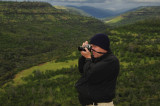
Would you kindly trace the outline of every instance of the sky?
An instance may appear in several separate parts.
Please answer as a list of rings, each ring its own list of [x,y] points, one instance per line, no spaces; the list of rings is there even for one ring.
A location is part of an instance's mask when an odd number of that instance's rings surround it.
[[[130,9],[135,8],[141,6],[160,6],[160,0],[3,0],[4,1],[45,1],[51,3],[53,5],[60,5],[64,6],[68,5],[81,6],[90,6],[98,8],[107,9],[114,11],[126,9]],[[2,0],[0,0],[1,2]]]

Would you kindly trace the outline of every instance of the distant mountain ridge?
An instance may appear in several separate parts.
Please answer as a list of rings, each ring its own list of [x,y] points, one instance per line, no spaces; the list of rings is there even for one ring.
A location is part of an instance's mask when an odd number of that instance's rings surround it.
[[[138,21],[146,20],[147,19],[156,18],[160,17],[160,6],[144,6],[140,7],[134,10],[126,12],[127,13],[122,14],[111,19],[105,19],[104,21],[108,24],[112,26],[113,26],[117,25],[115,26],[130,24],[134,23]]]
[[[92,16],[90,15],[84,11],[80,9],[73,7],[59,6],[52,6],[55,7],[57,9],[62,10],[68,12],[72,14],[86,16]]]
[[[114,16],[118,15],[119,13],[115,11],[116,12],[106,9],[102,9],[88,6],[79,6],[67,5],[67,7],[72,7],[77,8],[84,11],[85,12],[89,14],[94,17],[99,18],[103,18],[107,17]]]

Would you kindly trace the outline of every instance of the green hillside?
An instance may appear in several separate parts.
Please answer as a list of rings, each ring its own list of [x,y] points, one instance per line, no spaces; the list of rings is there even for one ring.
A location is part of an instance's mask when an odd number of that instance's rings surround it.
[[[108,25],[113,26],[120,26],[130,24],[132,24],[138,21],[141,21],[146,19],[155,18],[159,18],[160,16],[160,6],[148,6],[146,7],[141,7],[136,10],[127,12],[111,19],[104,19],[104,20]]]
[[[34,2],[0,2],[0,60],[0,85],[2,85],[14,77],[14,75],[20,71],[30,67],[36,65],[49,61],[57,59],[57,61],[63,61],[67,58],[74,57],[66,57],[74,51],[76,51],[78,46],[84,41],[88,39],[96,33],[104,31],[105,27],[104,23],[96,19],[77,15],[74,15],[67,12],[55,8],[48,3]]]
[[[113,101],[116,106],[160,106],[160,85],[159,81],[160,77],[160,44],[159,39],[160,41],[160,36],[156,29],[151,26],[156,26],[156,28],[160,28],[160,19],[156,19],[154,20],[147,20],[130,25],[125,26],[113,29],[107,32],[111,41],[111,47],[114,54],[119,58],[120,62],[120,73],[118,77],[117,87],[116,92],[116,97]],[[80,76],[78,72],[77,66],[73,66],[75,60],[70,60],[71,58],[65,64],[72,67],[67,67],[56,69],[56,67],[52,69],[52,64],[58,66],[63,66],[66,62],[57,62],[57,64],[53,62],[48,63],[37,66],[27,70],[25,70],[21,73],[18,74],[22,76],[24,72],[32,71],[32,75],[31,73],[24,77],[19,79],[26,83],[20,83],[15,80],[7,85],[0,89],[0,105],[3,106],[17,105],[24,106],[68,106],[80,106],[77,95],[77,91],[75,89],[74,85]],[[78,58],[78,56],[75,57]]]

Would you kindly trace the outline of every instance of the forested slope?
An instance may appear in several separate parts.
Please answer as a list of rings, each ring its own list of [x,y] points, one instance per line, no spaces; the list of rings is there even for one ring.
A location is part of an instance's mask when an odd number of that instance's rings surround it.
[[[136,106],[156,106],[160,105],[160,91],[159,89],[160,85],[159,81],[160,77],[160,67],[159,69],[160,63],[160,35],[159,31],[160,27],[160,19],[154,18],[153,18],[141,21],[128,25],[122,27],[118,27],[112,30],[111,31],[110,36],[112,42],[113,40],[112,46],[114,53],[119,57],[121,64],[121,69],[117,85],[117,95],[115,100],[114,100],[117,105],[118,106],[131,106],[129,105]]]
[[[96,19],[77,15],[73,15],[67,12],[61,11],[63,10],[58,10],[53,7],[48,3],[34,2],[0,2],[0,85],[2,85],[10,79],[12,79],[15,74],[16,73],[22,70],[35,65],[49,61],[53,59],[59,59],[68,55],[72,53],[81,43],[83,41],[87,39],[91,36],[96,33],[101,32],[105,29],[105,25],[100,21]]]

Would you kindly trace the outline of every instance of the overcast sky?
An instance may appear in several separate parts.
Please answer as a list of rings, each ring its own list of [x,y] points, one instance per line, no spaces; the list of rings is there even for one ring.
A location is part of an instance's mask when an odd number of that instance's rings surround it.
[[[160,6],[160,0],[9,0],[8,1],[45,1],[49,2],[53,5],[61,5],[65,6],[67,5],[82,6],[91,6],[99,8],[114,10],[116,11],[117,10],[125,9],[129,9],[141,6]],[[2,0],[5,1],[7,1],[7,0]],[[0,1],[3,1],[1,0]]]

